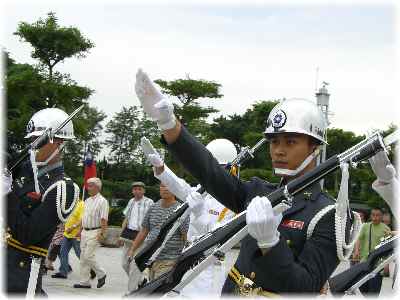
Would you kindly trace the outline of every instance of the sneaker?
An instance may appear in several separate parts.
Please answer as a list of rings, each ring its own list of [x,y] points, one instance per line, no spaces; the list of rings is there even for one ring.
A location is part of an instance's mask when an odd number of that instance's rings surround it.
[[[67,276],[59,272],[56,273],[50,276],[53,278],[67,279],[65,278],[67,278]]]
[[[97,288],[101,288],[105,283],[106,276],[105,274],[102,278],[98,279],[98,281]]]
[[[76,288],[84,288],[88,289],[92,287],[89,285],[88,287],[88,285],[74,284],[73,287]]]

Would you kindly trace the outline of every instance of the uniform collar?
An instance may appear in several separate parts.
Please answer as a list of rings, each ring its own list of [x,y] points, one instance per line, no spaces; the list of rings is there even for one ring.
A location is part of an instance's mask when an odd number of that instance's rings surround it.
[[[321,187],[319,183],[320,182],[317,182],[303,190],[303,191],[299,193],[294,197],[292,206],[287,210],[283,212],[283,216],[286,216],[294,213],[302,209],[306,206],[309,201],[313,202],[318,198],[321,191]]]
[[[297,194],[294,198],[297,199],[303,198],[303,200],[308,200],[315,201],[318,197],[319,193],[322,191],[320,183],[319,181],[311,185],[306,188],[301,192]],[[279,188],[285,185],[286,183],[283,178],[282,178],[278,186],[278,188]]]

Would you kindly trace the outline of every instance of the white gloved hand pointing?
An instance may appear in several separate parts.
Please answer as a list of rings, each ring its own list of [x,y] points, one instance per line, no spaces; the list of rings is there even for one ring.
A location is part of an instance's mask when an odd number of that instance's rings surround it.
[[[141,147],[147,159],[153,167],[162,167],[164,164],[164,162],[160,155],[151,143],[146,137],[142,137],[141,140]]]
[[[282,214],[280,213],[275,215],[274,211],[268,198],[264,197],[257,196],[253,198],[247,208],[246,220],[248,227],[248,231],[251,236],[257,240],[257,243],[260,248],[270,248],[276,245],[279,241],[280,234],[277,229],[282,219]]]
[[[378,179],[378,181],[385,183],[390,183],[394,177],[396,173],[395,169],[391,163],[385,151],[380,151],[372,157],[369,160],[372,169],[376,175]]]
[[[140,101],[144,111],[146,113],[154,120],[156,121],[161,130],[167,130],[173,128],[176,124],[176,119],[173,112],[174,110],[173,104],[161,94],[161,93],[146,73],[139,69],[136,75],[135,91]]]

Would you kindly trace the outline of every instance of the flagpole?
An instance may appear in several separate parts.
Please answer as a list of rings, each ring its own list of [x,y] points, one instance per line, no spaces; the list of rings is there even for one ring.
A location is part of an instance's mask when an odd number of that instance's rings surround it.
[[[82,196],[82,201],[86,200],[85,199],[84,197],[85,195],[85,164],[86,156],[88,148],[88,146],[86,142],[85,144],[85,149],[83,159],[84,176],[83,179]]]

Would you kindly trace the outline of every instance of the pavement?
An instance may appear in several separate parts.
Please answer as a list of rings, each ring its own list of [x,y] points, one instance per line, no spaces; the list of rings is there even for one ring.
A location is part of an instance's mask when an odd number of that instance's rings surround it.
[[[106,284],[100,289],[96,288],[97,282],[97,278],[92,281],[92,289],[79,289],[73,288],[73,284],[79,282],[79,261],[72,250],[70,253],[70,264],[73,270],[68,276],[68,279],[57,279],[51,278],[51,274],[54,274],[58,269],[59,264],[58,259],[54,264],[56,271],[50,271],[43,278],[43,287],[50,297],[75,297],[79,298],[84,297],[94,297],[121,298],[127,291],[128,278],[121,266],[121,262],[122,248],[110,248],[102,247],[97,250],[96,255],[97,260],[107,272]],[[384,278],[380,297],[393,297],[396,293],[391,289],[392,278]],[[226,260],[226,270],[230,269],[236,259],[238,252],[236,248],[227,253]],[[349,263],[341,263],[333,274],[335,274],[349,268]],[[393,272],[393,268],[391,268],[391,275]]]

